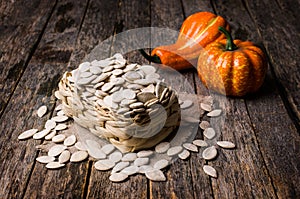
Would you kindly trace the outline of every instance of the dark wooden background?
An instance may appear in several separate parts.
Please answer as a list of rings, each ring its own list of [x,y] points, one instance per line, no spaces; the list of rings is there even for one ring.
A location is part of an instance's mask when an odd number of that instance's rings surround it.
[[[205,0],[179,0],[161,1],[139,0],[127,1],[81,0],[77,1],[37,0],[9,1],[1,0],[0,5],[0,177],[0,198],[181,198],[300,198],[300,136],[300,117],[299,20],[299,0],[233,0],[229,1]],[[204,174],[202,167],[205,162],[194,154],[188,161],[177,161],[165,171],[168,180],[164,182],[151,182],[141,175],[137,175],[122,183],[112,183],[108,180],[109,172],[98,172],[92,166],[92,162],[69,164],[64,169],[49,171],[41,164],[34,162],[39,153],[34,147],[42,142],[36,140],[18,141],[17,136],[25,130],[35,127],[40,127],[51,116],[51,112],[41,120],[36,117],[35,110],[44,103],[53,110],[55,103],[53,93],[64,71],[74,69],[89,52],[101,41],[117,33],[134,28],[154,26],[178,30],[186,17],[198,11],[210,11],[222,16],[231,24],[234,37],[255,42],[263,48],[268,56],[269,70],[265,83],[259,93],[243,98],[226,98],[216,95],[227,114],[226,120],[222,126],[222,138],[236,143],[238,149],[222,151],[217,159],[210,163],[218,170],[219,178],[213,179]],[[207,94],[206,90],[197,77],[195,69],[183,73],[195,87],[196,93]],[[146,62],[136,51],[126,55],[130,61]]]

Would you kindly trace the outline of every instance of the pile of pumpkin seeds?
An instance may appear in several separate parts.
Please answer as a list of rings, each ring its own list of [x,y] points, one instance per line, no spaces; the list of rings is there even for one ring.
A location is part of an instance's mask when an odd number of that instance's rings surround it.
[[[155,67],[150,65],[127,64],[126,61],[121,54],[117,54],[104,60],[95,60],[91,62],[85,62],[79,65],[78,69],[65,73],[59,84],[59,91],[56,92],[56,97],[62,101],[63,109],[69,117],[73,118],[75,122],[88,129],[97,136],[108,140],[123,152],[128,152],[152,147],[167,137],[179,124],[180,110],[176,93],[171,87],[167,87],[160,79]]]
[[[67,84],[60,84],[65,87],[54,94],[58,99],[62,100],[62,104],[57,105],[53,113],[53,117],[46,122],[43,129],[30,129],[20,134],[18,138],[22,140],[30,138],[45,140],[43,144],[36,147],[43,152],[36,160],[41,163],[45,164],[47,169],[57,169],[63,167],[69,162],[80,162],[89,159],[95,160],[94,166],[97,170],[104,171],[111,170],[110,180],[114,182],[120,182],[125,180],[130,176],[138,173],[143,174],[149,179],[153,181],[165,181],[164,169],[174,161],[179,158],[185,160],[189,158],[191,153],[196,153],[206,160],[210,161],[215,159],[220,148],[235,148],[235,145],[229,141],[221,141],[211,142],[211,140],[216,140],[218,136],[213,128],[208,121],[200,121],[188,116],[200,99],[200,107],[206,114],[207,118],[218,117],[223,114],[221,109],[213,109],[213,101],[211,97],[197,96],[196,98],[186,99],[179,94],[169,107],[178,104],[180,108],[172,113],[181,114],[181,121],[180,126],[187,126],[184,131],[188,129],[191,124],[198,123],[203,133],[203,139],[198,139],[190,141],[183,139],[181,143],[172,144],[172,140],[163,140],[158,143],[152,148],[135,151],[127,151],[123,148],[109,142],[106,136],[100,135],[97,128],[98,121],[91,128],[91,123],[89,120],[93,121],[100,115],[90,111],[86,112],[88,106],[91,108],[98,104],[98,109],[104,107],[110,111],[117,111],[123,108],[129,108],[125,106],[121,106],[122,100],[129,99],[124,98],[116,100],[117,96],[113,97],[114,92],[119,92],[122,96],[124,90],[133,88],[117,89],[113,92],[101,95],[103,100],[99,105],[99,97],[95,98],[96,103],[90,103],[94,96],[87,93],[90,86],[84,88],[83,84],[73,84],[71,87],[70,82]],[[151,83],[139,88],[139,92],[146,92],[153,93],[156,97],[156,90],[163,90],[158,92],[161,98],[163,91],[165,96],[169,96],[168,101],[172,101],[170,97],[174,91],[166,86],[161,87],[156,86],[163,84],[151,81]],[[72,100],[71,96],[67,98],[70,93],[60,93],[70,89],[79,96],[75,104],[66,108],[66,104],[63,100]],[[203,165],[203,171],[213,177],[217,177],[217,171],[211,165]],[[47,112],[47,106],[41,106],[37,111],[38,117],[43,117]],[[105,83],[95,82],[101,88],[112,81],[119,81],[124,82],[116,76],[110,81],[106,81]],[[74,112],[81,108],[76,103],[80,103],[85,111],[81,116]],[[128,92],[125,96],[130,96],[131,93],[133,100],[138,95],[135,91],[133,95],[129,90],[124,92]],[[123,60],[119,54],[113,57],[106,60]],[[142,66],[133,63],[130,67],[135,70]],[[64,77],[72,80],[77,75],[71,76],[67,72]],[[100,74],[99,70],[90,68],[94,65],[89,62],[89,71],[96,71]],[[147,64],[146,79],[149,72],[154,70]],[[158,79],[158,73],[151,72],[152,78]],[[113,73],[114,71],[105,68],[111,66],[107,66],[100,69]],[[165,114],[165,121],[173,115]],[[96,96],[97,86],[95,90],[89,90]],[[106,96],[111,96],[111,100],[104,100]],[[180,134],[180,130],[176,132],[180,136],[186,134],[186,132]],[[114,75],[121,74],[121,71],[117,70]],[[115,68],[125,71],[128,65],[124,68]],[[166,113],[169,110],[162,105]],[[74,79],[73,83],[77,82],[78,79]],[[88,65],[86,62],[79,69],[85,65]],[[147,105],[142,107],[146,109]],[[136,83],[132,83],[127,85],[131,85]],[[171,108],[168,112],[172,112]],[[144,134],[141,138],[145,138]]]

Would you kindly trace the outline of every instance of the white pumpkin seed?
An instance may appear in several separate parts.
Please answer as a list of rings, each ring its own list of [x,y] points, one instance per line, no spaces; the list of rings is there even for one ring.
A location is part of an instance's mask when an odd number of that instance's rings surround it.
[[[91,65],[89,62],[84,62],[80,64],[78,68],[80,72],[84,72],[88,70],[89,70],[89,69]]]
[[[135,174],[139,171],[139,167],[135,166],[136,165],[132,165],[128,167],[127,167],[122,170],[121,169],[121,173],[126,173],[124,174],[131,175]]]
[[[44,138],[47,134],[48,135],[51,130],[49,129],[45,129],[41,131],[37,133],[36,132],[33,136],[33,139],[38,139],[36,140]]]
[[[98,67],[93,66],[91,67],[90,68],[90,72],[96,75],[100,74],[102,71],[102,69]]]
[[[169,156],[173,156],[179,154],[182,150],[183,149],[182,146],[174,146],[175,147],[171,147],[169,150],[168,148],[167,155]]]
[[[131,100],[129,99],[134,99],[136,97],[136,93],[132,90],[130,89],[126,89],[122,91],[122,94],[123,98],[127,99]]]
[[[109,154],[115,149],[114,145],[110,144],[105,144],[107,145],[104,145],[101,149],[104,153],[108,155]]]
[[[95,162],[94,167],[98,170],[105,171],[110,169],[114,167],[115,166],[115,162],[110,161],[112,160],[106,159],[102,159],[104,160],[97,160],[99,161]]]
[[[180,106],[181,109],[186,109],[192,106],[193,104],[194,103],[190,100],[187,100],[183,101],[183,102]]]
[[[178,157],[183,160],[187,159],[190,155],[190,152],[188,150],[184,149],[181,153],[178,154]]]
[[[68,117],[63,115],[60,115],[53,117],[50,119],[56,122],[64,122],[69,119],[68,118]]]
[[[146,158],[138,158],[134,161],[134,165],[136,166],[140,166],[145,165],[149,163],[149,158],[145,157]]]
[[[71,156],[71,155],[70,151],[66,150],[64,151],[59,155],[58,159],[59,163],[65,163],[69,161]]]
[[[144,73],[148,75],[152,74],[156,72],[156,68],[150,65],[142,65],[139,69],[143,71]]]
[[[36,160],[37,161],[41,163],[48,164],[46,163],[52,162],[56,159],[55,158],[51,156],[39,156],[41,157],[37,157]]]
[[[22,133],[18,136],[18,139],[21,140],[27,139],[31,137],[38,132],[38,129],[31,129],[27,130]]]
[[[203,170],[206,174],[215,178],[217,178],[217,172],[213,167],[208,165],[204,165],[203,168]]]
[[[139,167],[138,168],[138,172],[144,174],[148,171],[154,170],[154,168],[152,166],[148,165],[143,165]]]
[[[208,113],[207,112],[207,116],[212,117],[216,117],[221,115],[222,111],[221,109],[216,109],[212,111]]]
[[[106,92],[112,89],[114,86],[112,83],[108,82],[109,83],[105,83],[101,88],[102,91],[105,92]]]
[[[214,129],[210,127],[208,128],[206,128],[203,133],[204,136],[208,139],[213,139],[211,138],[215,137],[216,133]]]
[[[79,150],[83,151],[87,151],[87,147],[84,143],[80,142],[77,142],[75,145],[75,147]]]
[[[66,165],[64,164],[62,164],[58,162],[49,162],[46,166],[46,168],[51,169],[57,169],[62,167]]]
[[[145,173],[146,177],[152,181],[165,181],[166,179],[166,178],[162,171],[161,170],[153,169],[155,170],[147,171]]]
[[[88,158],[88,153],[85,151],[77,151],[71,155],[70,162],[80,162]]]
[[[111,173],[115,173],[120,171],[126,167],[128,167],[130,163],[128,162],[120,162],[116,164],[112,170]]]
[[[128,178],[128,175],[124,173],[113,173],[109,178],[110,181],[115,182],[119,182],[123,181]]]
[[[55,130],[51,130],[51,131],[46,137],[45,135],[45,140],[52,140],[52,138],[56,135],[56,131]]]
[[[65,124],[59,124],[55,127],[55,131],[56,129],[58,131],[67,129],[69,127]]]
[[[48,156],[50,156],[55,157],[59,155],[66,149],[67,149],[67,147],[63,145],[55,145],[51,147],[48,152]]]
[[[121,160],[125,162],[126,161],[130,162],[135,160],[137,158],[137,154],[135,153],[129,153],[125,154]]]
[[[203,140],[196,139],[198,140],[194,140],[193,143],[195,145],[199,147],[205,147],[209,145]]]
[[[210,123],[207,121],[201,121],[200,125],[198,126],[203,130],[204,130],[210,127]]]
[[[159,143],[159,144],[155,146],[155,151],[158,153],[163,153],[167,152],[170,147],[170,143],[168,142],[163,142]]]
[[[120,161],[122,158],[123,154],[121,152],[117,151],[113,152],[113,153],[109,155],[109,160],[116,163]]]
[[[51,130],[55,128],[56,126],[56,125],[55,121],[51,120],[47,120],[45,124],[45,128]]]
[[[44,105],[40,107],[39,108],[37,111],[38,118],[39,116],[40,118],[44,116],[47,112],[47,106]]]
[[[195,144],[189,143],[184,143],[183,146],[185,148],[188,150],[195,152],[198,152],[198,150],[197,146],[193,145]]]
[[[75,144],[76,142],[76,136],[75,135],[71,135],[67,137],[64,141],[64,145],[67,146],[71,146]]]
[[[206,104],[204,103],[200,103],[201,110],[202,109],[205,111],[210,112],[212,109],[211,105]]]
[[[52,138],[53,143],[54,142],[55,143],[59,143],[64,141],[66,137],[64,134],[60,134],[55,136]]]
[[[154,152],[150,150],[141,150],[143,151],[139,151],[137,154],[137,158],[138,156],[139,158],[151,156]]]
[[[207,160],[211,160],[215,158],[217,155],[217,151],[215,147],[216,146],[212,146],[207,148],[202,152],[202,157]]]
[[[217,145],[218,145],[223,148],[228,149],[230,149],[235,148],[235,144],[229,141],[217,141]]]
[[[153,168],[154,166],[154,169],[160,169],[158,170],[163,169],[169,165],[169,161],[164,159],[162,159],[158,161],[154,164]]]

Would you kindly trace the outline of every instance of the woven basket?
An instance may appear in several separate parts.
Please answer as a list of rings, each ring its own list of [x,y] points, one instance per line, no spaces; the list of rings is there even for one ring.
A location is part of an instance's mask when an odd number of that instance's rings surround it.
[[[178,126],[180,122],[180,108],[176,92],[162,83],[153,83],[156,89],[156,97],[158,102],[153,104],[142,102],[147,105],[151,104],[144,112],[127,114],[119,114],[118,111],[107,106],[103,101],[103,97],[95,95],[87,97],[85,93],[81,91],[88,88],[92,88],[93,84],[89,84],[81,87],[76,84],[75,77],[79,70],[77,69],[73,71],[65,73],[59,83],[59,90],[56,94],[56,97],[60,99],[63,105],[63,110],[68,116],[73,118],[76,123],[86,128],[92,133],[101,138],[107,139],[121,151],[124,152],[129,152],[153,147],[171,134]],[[138,102],[142,100],[136,97]],[[104,82],[110,81],[107,78]],[[126,87],[126,83],[122,86]],[[135,93],[139,93],[136,89]]]

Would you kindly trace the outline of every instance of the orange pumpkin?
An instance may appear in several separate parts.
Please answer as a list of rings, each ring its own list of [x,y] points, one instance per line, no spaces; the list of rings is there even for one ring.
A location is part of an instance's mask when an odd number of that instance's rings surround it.
[[[205,47],[201,52],[198,59],[197,69],[199,78],[208,88],[228,96],[242,96],[257,91],[261,86],[264,80],[267,69],[267,64],[265,56],[262,50],[249,41],[233,40],[229,32],[228,32],[223,28],[219,26],[219,30],[225,34],[227,39],[214,42]]]
[[[225,36],[218,31],[218,27],[222,26],[229,30],[229,24],[221,17],[209,12],[198,12],[188,17],[183,23],[181,27],[179,35],[176,43],[170,45],[157,47],[152,51],[151,56],[147,55],[142,49],[141,52],[149,61],[169,66],[177,70],[181,70],[191,68],[197,64],[197,60],[201,49],[211,43],[225,38]]]

